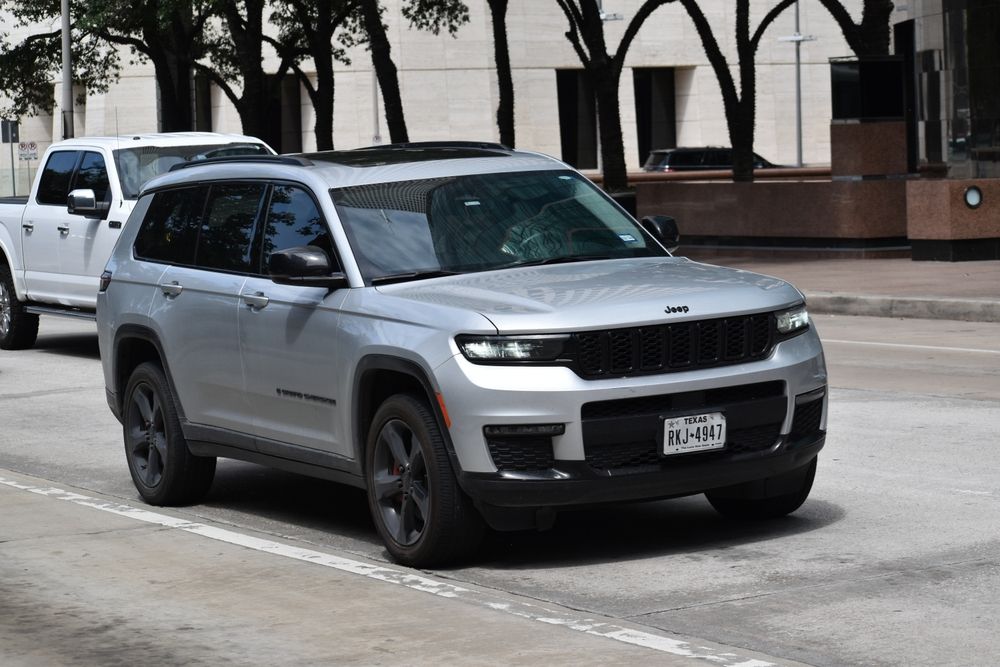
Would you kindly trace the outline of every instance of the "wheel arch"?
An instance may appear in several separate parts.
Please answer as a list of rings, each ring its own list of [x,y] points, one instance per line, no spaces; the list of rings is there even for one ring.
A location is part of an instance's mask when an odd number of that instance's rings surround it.
[[[150,328],[138,325],[124,325],[117,330],[113,344],[112,371],[113,391],[116,399],[118,414],[122,414],[123,404],[125,399],[124,392],[133,371],[142,363],[149,361],[157,363],[163,371],[173,396],[179,417],[184,421],[184,414],[160,340],[156,333]]]
[[[372,419],[379,406],[390,396],[400,393],[412,393],[425,399],[435,418],[453,466],[455,465],[455,454],[445,416],[438,398],[438,393],[427,372],[416,362],[402,358],[385,355],[370,355],[361,359],[356,368],[353,390],[352,416],[355,425],[354,434],[354,446],[356,458],[364,469],[366,444]]]
[[[23,277],[19,275],[20,271],[20,267],[15,263],[16,251],[14,244],[9,231],[6,225],[0,223],[0,265],[5,266],[9,271],[11,275],[11,280],[14,287],[15,297],[20,300],[24,300],[26,297],[23,281]]]

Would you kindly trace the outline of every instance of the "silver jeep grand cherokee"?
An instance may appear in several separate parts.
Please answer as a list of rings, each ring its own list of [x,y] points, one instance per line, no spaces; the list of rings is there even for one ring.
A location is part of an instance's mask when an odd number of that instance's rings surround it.
[[[825,436],[827,379],[822,349],[799,290],[774,278],[692,262],[667,252],[678,241],[672,220],[655,216],[638,223],[581,175],[555,159],[487,144],[412,144],[317,154],[210,160],[159,177],[146,185],[102,278],[97,320],[109,406],[123,424],[126,457],[133,481],[146,502],[164,505],[196,502],[209,491],[218,456],[252,461],[366,488],[375,526],[394,560],[424,567],[466,556],[477,546],[486,524],[498,530],[546,528],[560,507],[705,494],[719,512],[735,518],[777,517],[796,510],[808,496]]]

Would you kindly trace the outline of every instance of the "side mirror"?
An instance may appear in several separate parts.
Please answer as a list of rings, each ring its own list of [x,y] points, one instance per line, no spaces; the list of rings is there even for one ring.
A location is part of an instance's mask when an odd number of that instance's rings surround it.
[[[67,199],[67,210],[69,214],[75,215],[79,215],[90,218],[96,218],[105,219],[110,211],[110,205],[106,202],[97,202],[95,192],[91,189],[76,189],[69,193]]]
[[[680,244],[679,233],[676,222],[673,217],[658,215],[656,216],[644,216],[640,222],[643,228],[672,253],[676,251]]]
[[[268,270],[272,281],[277,284],[302,286],[323,287],[331,291],[349,285],[345,273],[333,273],[330,258],[324,250],[315,246],[299,246],[272,252],[268,259]]]

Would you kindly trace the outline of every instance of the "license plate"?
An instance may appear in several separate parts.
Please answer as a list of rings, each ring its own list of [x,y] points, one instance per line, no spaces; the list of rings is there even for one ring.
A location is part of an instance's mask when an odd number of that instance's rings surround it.
[[[726,425],[725,416],[722,412],[709,413],[664,419],[663,444],[662,451],[664,455],[672,455],[721,449],[725,446],[726,436]]]

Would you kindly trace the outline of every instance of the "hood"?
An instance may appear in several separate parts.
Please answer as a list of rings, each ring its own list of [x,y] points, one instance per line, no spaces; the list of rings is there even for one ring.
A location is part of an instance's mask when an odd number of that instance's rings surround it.
[[[803,300],[801,293],[785,281],[749,272],[693,262],[685,258],[663,257],[595,261],[509,269],[382,286],[377,289],[386,295],[418,302],[477,312],[489,319],[501,333],[558,332],[643,325],[715,318],[737,314],[774,310],[793,305]]]

